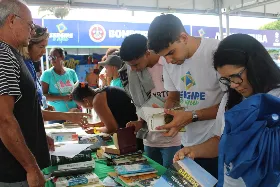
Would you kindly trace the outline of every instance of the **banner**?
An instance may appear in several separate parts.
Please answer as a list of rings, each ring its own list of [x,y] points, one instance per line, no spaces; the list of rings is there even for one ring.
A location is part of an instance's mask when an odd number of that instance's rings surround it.
[[[240,33],[247,34],[255,38],[267,48],[280,48],[280,31],[278,30],[259,30],[247,29],[243,29],[231,28],[230,31],[230,35]],[[194,36],[198,36],[206,38],[211,38],[220,39],[220,35],[219,28],[217,27],[212,27],[196,26],[192,26],[192,35]],[[224,39],[226,36],[226,31],[224,28],[223,31]]]
[[[33,22],[34,24],[42,26],[42,19],[33,19]]]
[[[49,19],[45,19],[44,22],[44,26],[47,27],[50,34],[49,44],[48,47],[60,46],[67,48],[102,48],[119,47],[126,36],[136,33],[141,34],[147,37],[149,26],[151,24],[145,23],[137,23],[115,22],[105,22],[85,21],[65,20]],[[190,26],[185,26],[186,31],[189,33],[190,31]]]

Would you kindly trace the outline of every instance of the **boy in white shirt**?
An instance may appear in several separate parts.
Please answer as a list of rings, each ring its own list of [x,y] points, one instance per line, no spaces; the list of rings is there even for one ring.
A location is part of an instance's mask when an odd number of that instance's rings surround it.
[[[138,34],[134,34],[125,38],[122,44],[120,52],[120,57],[126,64],[130,66],[131,70],[134,71],[140,72],[147,69],[152,78],[153,83],[154,87],[151,91],[151,95],[162,98],[164,101],[169,93],[164,89],[163,80],[163,64],[165,59],[147,49],[147,39],[145,36]],[[173,137],[163,137],[162,133],[156,132],[149,132],[143,142],[145,151],[149,157],[159,163],[165,167],[169,167],[172,163],[173,158],[175,154],[181,147],[181,141],[179,133]],[[142,120],[131,122],[127,126],[135,126],[137,131],[138,130],[143,127],[144,123],[144,121]],[[128,84],[134,84],[138,83],[128,78]],[[140,92],[129,93],[131,94],[135,94],[139,96]]]
[[[223,96],[223,92],[220,86],[217,73],[213,67],[213,54],[219,44],[219,40],[194,37],[187,34],[180,19],[173,15],[169,14],[156,17],[151,24],[148,33],[148,45],[149,49],[154,51],[165,58],[167,63],[163,64],[163,69],[164,87],[169,93],[165,104],[165,108],[172,108],[176,102],[180,101],[181,106],[185,106],[185,111],[172,111],[166,110],[166,113],[173,115],[175,119],[170,123],[162,126],[158,129],[169,129],[168,133],[165,133],[165,136],[175,136],[183,126],[186,131],[182,137],[182,143],[184,147],[192,147],[202,143],[214,136],[213,129],[219,104]],[[217,177],[218,167],[218,158],[208,159],[203,159],[198,157],[194,160],[215,177]],[[211,149],[211,147],[206,147],[206,149]]]

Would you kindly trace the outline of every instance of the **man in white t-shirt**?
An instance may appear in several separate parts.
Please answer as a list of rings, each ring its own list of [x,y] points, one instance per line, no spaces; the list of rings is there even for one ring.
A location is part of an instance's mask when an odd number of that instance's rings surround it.
[[[156,17],[151,24],[148,33],[148,45],[149,49],[154,51],[165,58],[166,62],[163,67],[164,87],[169,93],[166,103],[166,108],[172,108],[177,101],[180,101],[181,106],[185,106],[185,111],[173,111],[167,110],[165,112],[174,116],[173,122],[160,127],[159,129],[170,129],[164,136],[175,136],[183,126],[186,131],[182,137],[182,143],[184,147],[191,147],[203,143],[215,135],[212,131],[214,125],[218,107],[223,95],[223,92],[220,86],[217,73],[213,67],[213,54],[218,46],[219,41],[214,39],[209,39],[194,37],[187,34],[180,19],[173,15],[168,14]],[[214,176],[217,177],[218,168],[217,170],[218,163],[217,158],[211,159],[201,159],[199,158],[194,160]]]
[[[163,64],[165,61],[165,59],[147,49],[147,39],[145,36],[138,34],[134,34],[125,38],[121,46],[120,52],[120,56],[122,60],[126,62],[126,64],[130,66],[131,70],[139,72],[145,71],[147,69],[152,79],[154,87],[151,91],[151,95],[159,97],[164,101],[169,93],[164,89],[163,80]],[[175,154],[181,147],[181,141],[179,133],[173,137],[163,137],[162,133],[156,132],[149,132],[143,142],[145,151],[149,157],[159,163],[165,167],[169,167],[172,163],[173,158]],[[144,122],[141,118],[139,121],[131,122],[127,126],[135,126],[137,131],[144,126]],[[132,98],[141,96],[141,92],[130,92]],[[128,84],[139,84],[139,82],[133,80],[128,78]]]

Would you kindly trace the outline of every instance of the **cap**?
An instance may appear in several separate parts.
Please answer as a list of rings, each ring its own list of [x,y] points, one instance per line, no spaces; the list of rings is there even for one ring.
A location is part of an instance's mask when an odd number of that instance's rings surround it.
[[[108,65],[113,66],[115,66],[119,69],[120,69],[123,63],[124,62],[120,59],[121,58],[115,55],[109,55],[105,61],[97,63],[102,66]]]

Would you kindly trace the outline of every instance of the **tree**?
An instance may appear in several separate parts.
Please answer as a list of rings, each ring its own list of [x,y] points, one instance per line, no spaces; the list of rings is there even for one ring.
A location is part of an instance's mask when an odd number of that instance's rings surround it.
[[[70,11],[70,7],[66,5],[67,6],[59,7],[47,6],[43,6],[39,7],[39,13],[43,12],[44,14],[44,16],[43,17],[51,15],[53,15],[58,18],[62,19],[66,17],[69,13]]]
[[[260,30],[280,30],[280,20],[276,20],[278,21],[274,21],[270,23],[266,24],[261,27],[260,26]]]

